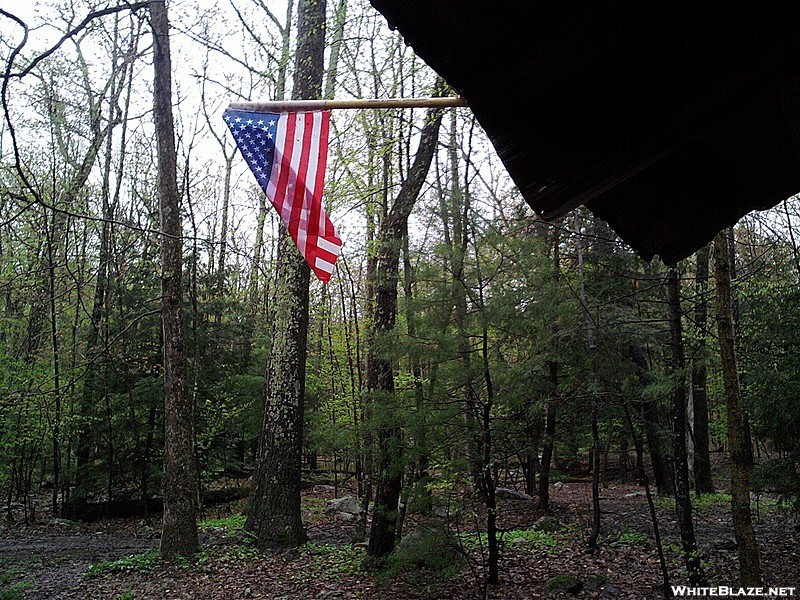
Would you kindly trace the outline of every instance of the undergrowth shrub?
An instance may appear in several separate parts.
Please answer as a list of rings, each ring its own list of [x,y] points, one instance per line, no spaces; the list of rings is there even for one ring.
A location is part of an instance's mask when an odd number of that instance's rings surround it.
[[[377,573],[376,578],[379,583],[384,585],[398,579],[412,585],[421,586],[446,580],[456,575],[464,565],[464,557],[457,544],[444,531],[420,526],[403,538],[395,550],[387,559]]]

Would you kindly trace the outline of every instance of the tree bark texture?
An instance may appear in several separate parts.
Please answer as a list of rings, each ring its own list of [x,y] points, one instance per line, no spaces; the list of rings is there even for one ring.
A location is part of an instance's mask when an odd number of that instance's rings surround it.
[[[699,346],[692,364],[691,378],[693,395],[694,437],[694,466],[695,488],[697,493],[714,493],[714,488],[710,463],[709,440],[709,425],[707,379],[707,354],[706,345],[708,308],[707,293],[709,270],[710,246],[707,245],[696,253],[696,262],[695,290],[697,296],[694,316],[699,338]]]
[[[177,179],[177,159],[174,134],[171,88],[171,66],[168,16],[165,1],[153,0],[149,5],[154,41],[154,113],[158,155],[158,187],[161,231],[161,261],[165,421],[164,471],[163,487],[164,507],[161,553],[167,558],[196,553],[199,549],[196,518],[197,478],[193,439],[194,412],[190,403],[187,388],[187,366],[185,334],[183,328],[182,283],[182,230]]]
[[[305,384],[305,368],[307,347],[309,268],[286,231],[281,229],[278,250],[278,262],[272,307],[273,324],[271,350],[266,371],[261,439],[253,493],[245,528],[256,536],[257,544],[261,549],[276,549],[298,546],[305,542],[306,536],[301,517],[300,502]]]
[[[663,412],[655,400],[643,400],[641,407],[642,420],[646,439],[651,458],[651,462],[657,493],[661,495],[674,495],[673,473],[667,440],[665,434],[665,427],[661,416]],[[638,345],[632,345],[630,349],[631,360],[636,365],[637,377],[643,387],[652,383],[652,377],[647,362],[644,349]]]
[[[555,402],[557,401],[558,387],[558,366],[556,362],[551,362],[549,366],[550,378],[553,391],[553,398],[548,401],[546,409],[544,439],[538,484],[538,508],[544,511],[549,511],[549,494],[550,474],[553,455],[556,429],[556,411]]]
[[[277,549],[299,546],[307,540],[301,517],[301,479],[307,346],[309,315],[309,267],[285,229],[281,228],[279,236],[277,272],[271,304],[272,328],[270,355],[266,369],[263,414],[258,461],[253,492],[245,528],[256,536],[256,545],[262,549]],[[302,99],[315,99],[320,97],[322,89],[326,0],[301,0],[298,6],[298,33],[293,96]]]
[[[672,416],[673,426],[672,442],[674,473],[676,515],[681,538],[685,562],[690,582],[694,585],[702,585],[705,580],[705,575],[699,555],[693,524],[686,440],[687,422],[687,399],[685,379],[685,360],[682,333],[679,281],[676,267],[671,267],[668,272],[667,282],[670,336],[672,355],[671,373],[673,378]]]
[[[733,522],[739,560],[741,586],[761,586],[759,551],[752,523],[750,500],[749,469],[747,463],[747,449],[743,421],[740,390],[735,352],[735,334],[733,318],[729,254],[727,240],[724,232],[716,237],[714,242],[715,258],[715,273],[717,297],[717,323],[727,416],[728,443],[731,462],[731,502]]]
[[[496,483],[493,476],[492,467],[492,408],[494,404],[494,395],[489,360],[488,324],[484,320],[482,335],[482,362],[483,372],[486,389],[486,399],[482,407],[482,436],[481,445],[483,452],[481,463],[481,473],[480,486],[487,512],[486,524],[487,528],[488,568],[487,583],[495,586],[499,581],[499,546],[497,522]],[[481,309],[485,307],[481,296]]]
[[[749,417],[745,407],[740,404],[742,413],[743,432],[744,436],[745,458],[748,470],[752,469],[754,465],[754,447],[751,432]],[[728,255],[731,285],[737,280],[736,241],[735,229],[732,226],[725,229],[726,238],[728,247]],[[732,318],[732,322],[734,330],[739,327],[740,314],[738,298],[735,294],[731,293]],[[747,385],[745,374],[739,374],[739,385],[740,397],[746,393]],[[738,338],[734,337],[735,351],[738,351]]]
[[[595,553],[598,549],[598,543],[601,527],[600,488],[600,457],[601,449],[599,435],[596,400],[593,399],[591,414],[592,448],[592,455],[590,463],[592,471],[592,524],[587,544],[590,553]]]
[[[442,116],[442,109],[430,109],[428,113],[414,162],[389,212],[381,224],[378,243],[375,276],[375,305],[373,326],[375,343],[370,345],[367,358],[367,387],[375,396],[376,409],[382,418],[377,434],[379,467],[368,553],[373,558],[385,557],[393,551],[396,539],[396,521],[402,481],[402,431],[394,416],[394,370],[392,358],[386,350],[377,348],[394,329],[397,311],[397,292],[401,243],[406,224],[426,177],[436,149]]]

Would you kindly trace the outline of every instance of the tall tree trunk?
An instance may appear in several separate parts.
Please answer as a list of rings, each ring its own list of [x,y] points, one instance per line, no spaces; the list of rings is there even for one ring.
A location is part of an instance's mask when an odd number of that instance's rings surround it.
[[[579,281],[578,296],[583,309],[587,346],[593,374],[591,409],[591,425],[593,445],[591,461],[592,477],[592,526],[588,542],[590,552],[597,551],[597,542],[600,533],[601,521],[599,488],[600,478],[600,447],[597,417],[598,408],[596,395],[597,383],[596,363],[594,355],[596,347],[594,324],[588,309],[585,287],[584,259],[582,245],[582,228],[580,219],[581,211],[575,211],[575,224],[576,236],[575,240]]]
[[[54,213],[52,221],[52,228],[46,223],[47,235],[46,261],[47,271],[48,293],[51,346],[53,358],[54,404],[54,409],[52,429],[52,452],[53,458],[52,475],[53,479],[52,498],[52,508],[53,514],[58,514],[58,497],[62,462],[60,446],[60,429],[62,417],[62,393],[60,379],[60,348],[57,321],[55,264],[55,237],[63,233],[56,229],[58,222]]]
[[[662,572],[663,580],[663,589],[666,595],[670,587],[669,573],[663,549],[658,519],[655,506],[651,492],[648,477],[641,460],[637,460],[638,471],[637,476],[644,488],[653,527],[654,538]],[[623,407],[627,426],[636,450],[638,458],[643,455],[643,445],[634,427],[627,404],[623,404]]]
[[[666,429],[662,421],[662,411],[655,400],[643,400],[641,407],[642,420],[646,439],[650,455],[656,490],[659,495],[674,495],[674,484],[673,471],[664,429]],[[652,383],[652,376],[649,370],[644,349],[640,346],[634,345],[630,347],[630,358],[636,367],[637,378],[643,387]]]
[[[301,517],[300,502],[305,383],[305,369],[307,346],[309,269],[287,232],[282,228],[279,235],[277,269],[272,306],[273,323],[270,354],[265,377],[263,416],[255,483],[245,528],[256,536],[257,544],[261,549],[277,549],[298,546],[305,542],[306,536]]]
[[[163,342],[165,417],[164,472],[163,488],[164,506],[161,552],[164,557],[171,558],[177,555],[191,555],[199,550],[196,515],[197,511],[197,476],[193,442],[194,416],[187,391],[187,363],[185,333],[183,328],[182,281],[182,229],[177,181],[177,157],[175,144],[171,89],[171,66],[169,28],[167,9],[164,0],[152,0],[149,5],[154,41],[154,112],[158,157],[158,187],[160,214]]]
[[[103,218],[108,220],[107,209],[109,188],[111,145],[111,131],[119,123],[118,104],[131,63],[127,60],[119,61],[124,50],[118,47],[118,32],[115,21],[113,38],[114,44],[110,59],[113,66],[107,84],[109,110],[107,118],[102,115],[102,102],[95,100],[88,77],[88,70],[79,46],[76,47],[83,75],[83,83],[87,94],[91,133],[90,144],[81,161],[73,164],[77,167],[69,178],[60,182],[60,188],[53,194],[68,211],[73,209],[91,173],[104,141],[106,149],[106,161],[103,167]],[[69,222],[66,213],[54,211],[47,230],[48,240],[45,256],[51,291],[55,284],[55,255],[63,250],[64,256],[57,261],[67,265],[66,239],[69,232]],[[56,384],[55,406],[57,415],[54,432],[54,491],[59,488],[61,461],[60,452],[55,443],[59,433],[63,392],[60,388],[59,358],[58,339],[53,340],[54,363],[54,377]],[[48,98],[48,111],[54,134],[65,159],[69,162],[63,131],[63,104],[57,100],[57,93],[53,92]],[[79,456],[85,460],[78,460],[78,469],[76,476],[79,497],[85,492],[86,474],[87,454],[81,450],[89,447],[87,443],[79,444]],[[98,398],[88,404],[81,401],[79,425],[82,433],[90,427],[91,411],[98,402]],[[97,332],[100,325],[99,312],[93,309],[90,336],[95,334],[94,346],[98,340]],[[57,333],[54,298],[51,302],[51,333]],[[97,374],[87,372],[87,382],[83,390],[92,389]],[[109,225],[104,220],[102,244],[106,242],[106,230]],[[100,259],[104,265],[107,260],[107,252]],[[88,369],[97,369],[93,359]],[[131,48],[135,43],[135,35],[131,42]],[[96,349],[89,347],[89,354]],[[105,284],[98,282],[101,289]],[[129,48],[129,56],[133,54]]]
[[[671,347],[672,355],[671,374],[673,378],[672,416],[673,428],[672,438],[676,515],[681,538],[685,562],[690,582],[694,585],[702,585],[706,578],[698,551],[692,517],[686,440],[687,422],[687,403],[685,377],[685,363],[682,333],[679,281],[676,267],[670,267],[667,276],[668,302]]]
[[[539,509],[549,511],[549,494],[550,472],[555,439],[556,415],[556,407],[559,391],[559,364],[555,355],[548,363],[549,380],[551,388],[545,411],[544,439],[538,485],[538,493]],[[560,284],[561,267],[560,256],[560,230],[557,223],[552,227],[553,279],[556,285]],[[554,319],[553,330],[553,353],[558,352],[558,336],[559,330],[558,323]]]
[[[271,304],[272,330],[270,354],[265,377],[264,402],[259,453],[253,492],[245,528],[255,535],[258,547],[275,549],[299,546],[307,540],[301,514],[301,474],[303,442],[304,408],[309,312],[309,287],[310,269],[285,228],[281,226],[278,244],[277,272]],[[298,6],[298,33],[293,96],[302,99],[315,99],[320,97],[322,89],[326,0],[301,0]]]
[[[552,360],[549,365],[549,371],[551,387],[551,397],[547,404],[545,420],[545,431],[538,486],[538,494],[539,508],[545,511],[549,511],[549,493],[550,473],[553,456],[554,448],[556,425],[556,403],[558,396],[558,363]]]
[[[90,320],[86,340],[86,355],[89,361],[86,368],[83,388],[78,407],[81,424],[77,442],[75,483],[71,503],[76,504],[85,503],[93,484],[91,476],[91,450],[94,438],[93,411],[100,401],[98,376],[108,351],[102,343],[100,332],[107,300],[110,224],[111,217],[108,192],[110,172],[111,146],[112,136],[107,137],[103,187],[103,220],[100,233],[99,261]]]
[[[385,197],[388,192],[388,181],[384,180],[379,192],[375,179],[377,152],[376,135],[370,134],[367,141],[368,187],[370,194],[365,203],[366,236],[365,247],[367,251],[364,289],[364,319],[367,324],[365,335],[365,344],[368,349],[374,344],[375,287],[377,263],[377,230],[378,196]],[[357,521],[354,536],[354,542],[363,542],[367,536],[367,522],[369,514],[369,507],[373,497],[374,453],[375,441],[372,428],[368,426],[365,430],[361,447],[363,459],[364,480],[362,485],[361,516]],[[362,421],[368,424],[372,422],[373,408],[373,399],[367,395],[361,394]],[[359,347],[357,343],[356,348],[358,354],[356,363],[359,368],[359,383],[364,384],[363,373],[369,369],[369,359],[368,352],[362,364],[360,358]],[[348,268],[348,278],[351,284],[351,291],[355,296],[355,287],[351,273]],[[388,201],[383,199],[384,206]]]
[[[709,440],[709,424],[707,378],[707,354],[706,347],[708,302],[707,297],[709,269],[710,247],[707,245],[696,253],[696,262],[695,291],[697,296],[695,308],[695,322],[700,340],[698,350],[692,362],[691,380],[692,384],[694,427],[694,467],[695,487],[696,493],[714,493],[714,488],[710,463]]]
[[[539,458],[538,453],[543,431],[543,422],[540,413],[531,406],[527,410],[525,427],[524,427],[526,442],[523,455],[520,458],[525,480],[525,491],[528,495],[533,496],[537,494],[536,483],[536,477],[539,470]]]
[[[473,243],[475,272],[477,283],[477,295],[469,294],[473,304],[477,307],[480,318],[481,361],[480,365],[485,396],[481,398],[469,379],[467,384],[475,414],[476,459],[477,473],[477,486],[486,508],[487,558],[487,584],[496,585],[499,581],[499,546],[497,520],[496,485],[493,457],[492,415],[495,399],[489,356],[489,318],[486,310],[484,290],[488,284],[482,277],[481,256],[477,244]],[[470,348],[465,325],[467,312],[466,297],[469,291],[464,275],[464,261],[468,247],[469,229],[474,240],[476,236],[474,222],[470,220],[470,203],[469,184],[466,172],[463,187],[457,181],[457,166],[455,114],[453,115],[451,135],[450,160],[453,166],[454,194],[453,215],[455,251],[459,261],[459,282],[465,303],[459,307],[462,311],[460,320],[465,347]],[[466,356],[465,366],[469,372],[469,356]]]
[[[761,576],[758,546],[753,528],[750,501],[749,473],[738,374],[735,353],[735,333],[733,321],[729,253],[729,248],[724,231],[714,239],[715,259],[715,273],[717,297],[717,323],[719,339],[721,364],[726,400],[728,441],[731,463],[731,503],[733,522],[739,560],[741,586],[761,586]]]
[[[250,309],[253,317],[261,313],[265,307],[261,301],[261,268],[264,251],[264,229],[267,213],[267,200],[263,192],[259,194],[259,206],[256,223],[256,233],[253,254],[253,259],[250,272],[249,283],[249,300],[251,305]]]
[[[395,546],[397,513],[402,481],[402,430],[394,416],[394,371],[392,357],[372,343],[367,352],[367,387],[375,396],[375,410],[380,411],[382,422],[377,434],[379,464],[372,524],[367,555],[374,559],[380,559],[391,553]],[[375,271],[375,304],[373,329],[378,345],[383,337],[390,335],[394,328],[397,310],[397,292],[401,241],[408,219],[427,175],[437,145],[442,113],[441,109],[430,109],[427,114],[415,160],[390,210],[381,223],[377,251],[377,263]]]
[[[219,248],[215,289],[217,294],[223,295],[225,291],[224,289],[226,273],[226,260],[228,241],[229,209],[230,202],[232,166],[234,155],[233,151],[228,156],[223,144],[223,151],[225,154],[225,173],[223,181],[221,217]],[[216,316],[218,322],[221,318],[219,312]]]
[[[456,116],[454,111],[451,115],[450,130],[450,141],[448,150],[450,170],[450,178],[449,203],[445,193],[441,193],[441,209],[444,233],[444,240],[447,247],[452,277],[452,302],[453,318],[457,332],[457,350],[462,366],[463,380],[461,384],[464,419],[467,433],[466,452],[473,484],[479,489],[481,482],[481,464],[483,460],[482,435],[472,435],[479,430],[478,422],[481,418],[481,406],[473,387],[472,349],[466,323],[468,310],[467,295],[464,267],[468,239],[466,231],[467,213],[466,190],[462,188],[458,169],[459,157]]]
[[[335,93],[338,71],[338,65],[342,46],[347,14],[347,0],[338,0],[335,10],[335,17],[330,41],[328,45],[330,49],[328,65],[325,80],[324,98],[333,98]]]
[[[754,451],[749,418],[746,408],[740,404],[741,408],[744,439],[745,459],[748,470],[752,469],[754,465]],[[731,282],[735,282],[737,278],[736,243],[735,231],[734,227],[729,227],[725,230],[728,247],[728,254]],[[738,299],[736,295],[731,292],[732,320],[734,331],[739,327],[740,312]],[[739,380],[740,398],[746,390],[746,378],[741,373]],[[734,337],[734,344],[738,344],[738,338]],[[734,350],[738,352],[738,345]]]
[[[598,412],[596,399],[593,399],[591,413],[592,451],[590,463],[592,471],[592,523],[587,545],[590,553],[595,553],[598,549],[598,543],[601,527],[600,492],[601,462],[600,456],[601,452],[597,414]]]
[[[497,521],[496,484],[493,474],[492,447],[492,411],[494,403],[494,391],[491,376],[488,347],[488,325],[485,313],[484,301],[481,282],[480,287],[480,308],[483,318],[481,337],[481,347],[482,367],[486,392],[486,398],[481,407],[481,442],[480,446],[482,450],[480,476],[480,487],[487,513],[486,522],[487,531],[488,565],[487,584],[494,585],[499,582],[499,547]]]
[[[199,246],[198,241],[198,231],[194,207],[192,203],[190,170],[192,145],[191,141],[186,150],[184,165],[183,187],[182,191],[191,223],[192,239],[191,263],[189,269],[189,275],[190,279],[188,288],[191,310],[191,324],[190,335],[192,346],[191,358],[192,363],[189,397],[189,401],[195,421],[199,420],[198,409],[198,396],[200,384],[201,364],[203,356],[199,333],[199,325],[201,321],[199,306],[198,277]],[[200,511],[202,511],[202,484],[198,478],[197,498]],[[199,456],[195,453],[196,468],[199,473],[201,469]],[[196,431],[193,427],[193,448],[197,445]],[[223,281],[219,286],[222,290]]]

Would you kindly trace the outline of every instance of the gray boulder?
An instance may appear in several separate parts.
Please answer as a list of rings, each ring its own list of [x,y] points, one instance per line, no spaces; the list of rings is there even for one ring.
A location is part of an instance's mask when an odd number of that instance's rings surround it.
[[[329,513],[347,513],[353,515],[357,515],[361,514],[362,510],[357,498],[350,496],[346,496],[336,499],[332,499],[328,501],[326,511]]]
[[[580,593],[583,589],[584,583],[580,578],[570,574],[560,574],[547,581],[547,589],[550,594],[556,594],[561,592],[565,592],[576,595]]]
[[[534,522],[532,529],[536,531],[555,532],[564,529],[564,525],[557,519],[551,516],[542,516]]]
[[[495,497],[502,499],[513,500],[529,502],[533,502],[534,500],[531,496],[527,494],[513,489],[502,487],[498,487],[495,491]]]

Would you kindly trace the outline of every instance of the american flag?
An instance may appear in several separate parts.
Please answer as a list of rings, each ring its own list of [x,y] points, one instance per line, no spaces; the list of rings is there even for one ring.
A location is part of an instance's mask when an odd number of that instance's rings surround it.
[[[237,145],[258,182],[273,205],[301,253],[319,279],[326,283],[330,280],[342,243],[322,205],[323,184],[328,150],[329,111],[297,112],[274,114],[229,109],[224,112],[224,118],[236,141]]]

